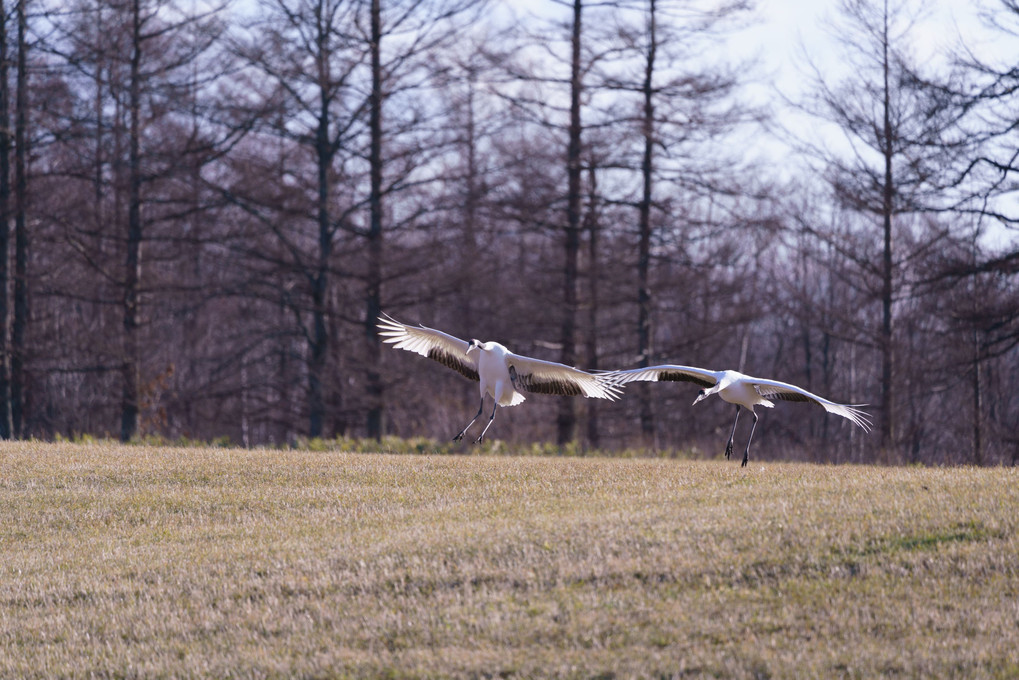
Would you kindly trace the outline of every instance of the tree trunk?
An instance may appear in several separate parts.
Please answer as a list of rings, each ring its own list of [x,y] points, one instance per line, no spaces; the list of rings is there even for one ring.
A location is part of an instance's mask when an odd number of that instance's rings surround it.
[[[141,247],[142,235],[141,212],[140,113],[141,103],[141,15],[140,0],[132,2],[132,19],[133,23],[129,94],[129,164],[128,228],[127,233],[123,305],[124,355],[122,366],[121,441],[127,442],[138,433],[140,366],[139,356],[140,348],[138,334],[140,325],[139,310],[139,289],[141,274]]]
[[[983,399],[981,373],[982,362],[981,357],[981,349],[977,331],[974,330],[972,341],[974,352],[972,375],[972,442],[973,450],[972,455],[973,465],[980,466],[984,465],[982,434]]]
[[[11,144],[9,98],[9,74],[7,40],[7,13],[5,3],[0,0],[0,438],[8,439],[12,436],[11,409],[9,318],[8,294],[9,286],[9,247],[11,206],[10,161]]]
[[[12,333],[11,376],[11,406],[12,428],[14,435],[22,439],[26,434],[26,412],[27,390],[25,370],[26,340],[29,313],[27,275],[29,245],[27,231],[27,144],[28,78],[26,62],[27,58],[27,24],[25,0],[19,0],[17,7],[18,32],[15,140],[16,149],[15,162],[15,193],[16,197],[15,240],[14,313]]]
[[[459,290],[464,328],[474,329],[474,298],[479,255],[477,230],[478,194],[478,174],[475,105],[476,71],[472,63],[467,68],[468,85],[465,139],[466,146],[465,150],[467,166],[464,205],[463,238],[465,249],[461,269],[463,277]]]
[[[650,366],[652,350],[651,313],[651,297],[649,285],[651,228],[650,218],[653,186],[654,115],[653,82],[656,53],[656,14],[655,0],[650,0],[647,37],[649,42],[645,67],[645,77],[642,85],[643,103],[642,129],[644,140],[644,147],[641,167],[643,187],[639,211],[638,283],[638,359],[640,368]],[[655,428],[650,390],[643,386],[638,392],[641,432],[646,445],[653,443]]]
[[[329,269],[333,240],[330,207],[331,185],[330,169],[336,150],[330,140],[330,89],[332,85],[331,62],[331,53],[328,47],[327,27],[319,26],[317,63],[318,109],[315,143],[317,171],[317,215],[318,249],[315,269],[311,276],[312,314],[312,330],[309,340],[308,380],[309,436],[314,438],[323,436],[326,409],[323,384],[329,340],[329,326],[327,322],[327,297],[329,281]]]
[[[599,220],[597,184],[597,175],[593,160],[588,170],[589,183],[588,188],[588,204],[585,219],[588,236],[588,332],[586,338],[587,369],[599,370],[597,337],[599,302],[599,282],[602,275],[598,250],[600,225]],[[597,448],[600,444],[598,399],[587,399],[587,442],[590,447]]]
[[[894,406],[893,381],[894,377],[893,316],[893,254],[892,221],[895,189],[893,170],[893,132],[891,120],[890,88],[889,75],[890,67],[887,1],[884,14],[883,57],[883,133],[882,150],[884,158],[884,175],[882,217],[883,221],[882,290],[882,322],[880,346],[882,355],[881,404],[881,447],[887,455],[895,444],[896,428]]]
[[[106,65],[105,61],[98,53],[96,58],[94,84],[95,90],[95,95],[93,103],[93,111],[95,126],[95,139],[93,175],[93,219],[97,230],[103,223],[103,205],[104,191],[103,166],[104,152],[103,148],[105,123],[104,118],[104,98],[103,69]],[[96,1],[96,35],[103,35],[104,28],[102,11],[103,5],[101,0]]]
[[[317,214],[318,230],[318,251],[316,268],[312,280],[312,333],[310,339],[310,355],[308,365],[309,390],[308,395],[309,419],[309,437],[321,437],[324,429],[325,409],[323,382],[329,335],[326,320],[326,304],[328,284],[328,269],[332,243],[329,207],[330,185],[329,171],[332,156],[328,138],[328,104],[323,90],[316,142],[318,182]]]
[[[384,427],[383,387],[379,366],[381,351],[381,342],[375,322],[381,311],[382,255],[382,158],[381,151],[382,129],[381,117],[382,111],[381,58],[380,50],[381,34],[380,0],[371,0],[371,58],[372,86],[370,106],[370,223],[368,235],[368,261],[365,323],[368,346],[367,398],[368,406],[366,433],[369,438],[381,439]]]
[[[581,214],[581,90],[582,86],[580,73],[582,0],[574,0],[573,11],[571,74],[571,98],[568,148],[567,152],[568,188],[565,239],[564,286],[561,343],[561,362],[572,367],[575,362],[575,344],[579,243]],[[561,447],[573,440],[576,420],[574,399],[561,399],[557,422],[557,441]]]

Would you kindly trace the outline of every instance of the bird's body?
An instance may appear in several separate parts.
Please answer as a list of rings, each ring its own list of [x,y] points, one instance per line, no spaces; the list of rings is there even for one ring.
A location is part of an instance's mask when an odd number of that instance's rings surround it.
[[[758,419],[754,406],[774,407],[773,399],[816,403],[830,413],[846,418],[866,431],[870,429],[869,416],[855,405],[838,404],[797,386],[779,381],[752,377],[733,370],[715,371],[695,367],[674,365],[660,365],[651,367],[611,372],[624,384],[635,381],[678,381],[695,383],[703,387],[693,404],[713,394],[717,394],[723,400],[737,406],[736,416],[725,454],[727,458],[732,455],[733,440],[740,407],[748,409],[753,416],[754,425],[749,436],[742,463],[743,467],[748,463],[750,444]]]
[[[774,406],[773,402],[766,399],[745,379],[749,377],[734,371],[724,371],[718,383],[726,385],[717,391],[720,398],[726,402],[742,406],[752,411],[757,404],[770,408]]]
[[[487,394],[501,407],[518,405],[525,400],[525,396],[516,389],[510,370],[509,357],[512,353],[504,346],[496,342],[487,342],[479,344],[478,353],[478,364],[479,388],[482,398]]]
[[[619,381],[610,374],[593,374],[562,364],[515,354],[497,342],[465,341],[440,331],[422,326],[408,326],[382,314],[378,320],[379,333],[387,343],[432,359],[479,383],[481,402],[478,413],[454,439],[459,441],[482,413],[486,394],[494,400],[491,418],[477,441],[481,441],[493,421],[498,406],[516,406],[525,400],[525,392],[569,396],[580,396],[616,400],[620,395]]]

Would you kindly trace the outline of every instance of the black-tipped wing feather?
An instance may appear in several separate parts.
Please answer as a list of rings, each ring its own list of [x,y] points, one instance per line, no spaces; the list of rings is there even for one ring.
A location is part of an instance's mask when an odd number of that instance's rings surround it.
[[[660,365],[650,367],[616,371],[612,372],[619,380],[621,384],[636,381],[666,381],[689,382],[705,388],[713,386],[718,383],[721,373],[693,367],[674,365]]]
[[[659,373],[658,381],[666,381],[689,382],[702,387],[712,387],[716,382],[685,373],[672,371],[663,371]]]
[[[465,377],[475,381],[479,380],[477,357],[469,357],[466,352],[469,346],[467,342],[446,333],[422,326],[410,326],[399,322],[383,314],[378,320],[378,327],[384,342],[393,344],[395,348],[407,350],[429,358],[459,373]]]
[[[612,373],[592,374],[563,364],[541,360],[510,353],[507,357],[511,378],[516,389],[533,393],[566,396],[580,396],[616,400],[621,393],[619,380]]]
[[[469,359],[465,356],[460,356],[440,348],[434,348],[428,351],[427,357],[443,365],[456,371],[465,377],[475,381],[479,381],[479,375],[476,367],[470,365]]]
[[[804,395],[796,393],[778,392],[771,393],[758,389],[758,392],[764,397],[793,402],[811,402],[810,398]]]
[[[798,402],[810,402],[818,404],[828,412],[846,418],[866,431],[871,429],[870,415],[859,409],[863,404],[856,405],[840,404],[819,396],[795,385],[774,380],[747,377],[746,380],[751,383],[762,396],[767,398]]]
[[[516,371],[515,367],[511,365],[509,370],[514,386],[518,391],[522,390],[532,393],[571,396],[583,396],[584,392],[577,383],[565,378],[544,376],[535,373],[521,375]]]

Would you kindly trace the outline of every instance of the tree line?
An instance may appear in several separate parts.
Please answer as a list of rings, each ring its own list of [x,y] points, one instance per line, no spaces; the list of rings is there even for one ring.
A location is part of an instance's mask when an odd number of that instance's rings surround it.
[[[7,0],[0,8],[0,437],[109,435],[126,441],[151,435],[271,446],[314,437],[452,436],[475,406],[476,391],[443,367],[383,348],[374,322],[381,311],[466,338],[498,340],[516,351],[594,370],[679,363],[782,379],[838,401],[868,404],[878,428],[870,436],[795,404],[769,412],[758,427],[759,456],[843,462],[1014,463],[1019,449],[1019,317],[1015,66],[959,44],[935,60],[917,58],[914,0],[842,0],[832,18],[844,68],[802,63],[806,88],[791,104],[747,94],[763,77],[752,61],[721,48],[760,18],[745,0],[547,0],[536,15],[517,15],[515,3],[486,0],[270,0],[230,4],[176,0]],[[698,405],[681,385],[636,384],[618,404],[533,396],[545,406],[507,410],[497,437],[596,447],[711,450],[731,415],[726,408]],[[1019,40],[1019,2],[1003,0],[986,16],[990,31]],[[782,158],[747,153],[765,135],[782,140]]]

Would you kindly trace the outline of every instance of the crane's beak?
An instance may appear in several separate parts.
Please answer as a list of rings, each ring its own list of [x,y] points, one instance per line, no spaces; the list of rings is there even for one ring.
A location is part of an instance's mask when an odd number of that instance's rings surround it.
[[[705,390],[701,390],[698,395],[695,399],[693,403],[693,405],[697,404],[697,403],[706,398],[707,395]]]

